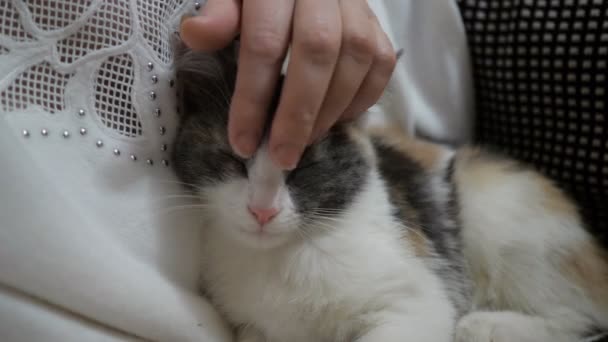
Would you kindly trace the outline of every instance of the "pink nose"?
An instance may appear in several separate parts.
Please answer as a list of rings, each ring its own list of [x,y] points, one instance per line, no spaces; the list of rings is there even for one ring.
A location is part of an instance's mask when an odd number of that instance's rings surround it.
[[[256,218],[257,222],[263,225],[269,222],[278,214],[280,210],[277,208],[271,207],[273,208],[256,208],[248,207],[249,210],[252,215]]]

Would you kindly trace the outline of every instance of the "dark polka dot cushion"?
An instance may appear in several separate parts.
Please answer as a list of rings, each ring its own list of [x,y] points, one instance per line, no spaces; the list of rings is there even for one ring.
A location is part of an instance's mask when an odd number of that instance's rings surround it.
[[[498,148],[514,157],[531,163],[558,183],[578,201],[593,233],[608,247],[608,114],[608,1],[602,0],[457,0],[464,20],[472,55],[475,81],[477,119],[476,138],[479,143]]]

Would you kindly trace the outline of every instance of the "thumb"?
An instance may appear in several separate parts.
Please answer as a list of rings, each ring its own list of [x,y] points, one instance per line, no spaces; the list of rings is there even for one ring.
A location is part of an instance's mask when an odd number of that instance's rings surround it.
[[[209,51],[215,51],[223,48],[229,45],[237,35],[240,27],[241,7],[239,0],[208,0],[197,16],[194,16],[183,20],[180,26],[180,35],[185,44],[194,50]]]

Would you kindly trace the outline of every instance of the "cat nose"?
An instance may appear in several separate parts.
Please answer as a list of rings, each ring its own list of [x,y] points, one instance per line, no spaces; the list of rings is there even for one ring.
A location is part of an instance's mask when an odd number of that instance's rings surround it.
[[[254,216],[258,223],[259,223],[263,225],[269,222],[278,214],[280,210],[279,209],[275,207],[267,208],[256,208],[249,206],[248,208],[250,213]]]

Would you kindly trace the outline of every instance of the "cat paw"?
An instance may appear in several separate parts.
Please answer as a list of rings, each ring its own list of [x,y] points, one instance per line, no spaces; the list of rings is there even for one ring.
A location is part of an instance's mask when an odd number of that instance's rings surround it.
[[[567,336],[562,333],[547,328],[543,319],[511,312],[474,312],[463,317],[458,323],[456,327],[454,342],[545,342],[549,341],[556,342],[574,341],[573,336]]]
[[[472,313],[463,317],[457,324],[455,334],[455,342],[529,342],[534,340],[520,339],[515,335],[522,335],[514,331],[511,322],[506,321],[497,316],[493,313],[483,313]]]

